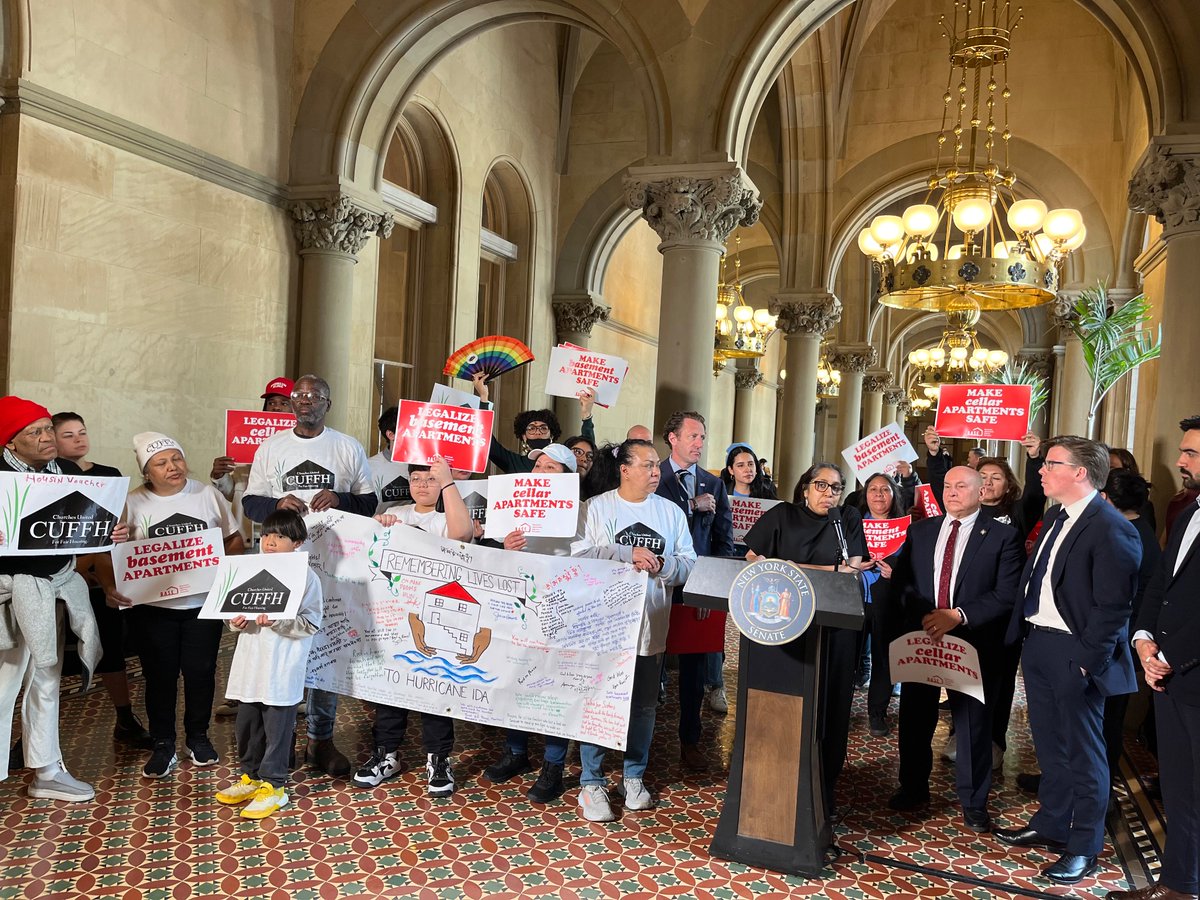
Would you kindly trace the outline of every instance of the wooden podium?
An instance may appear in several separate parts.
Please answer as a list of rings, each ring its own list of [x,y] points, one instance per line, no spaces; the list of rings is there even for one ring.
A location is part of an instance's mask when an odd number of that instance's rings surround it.
[[[815,592],[816,608],[811,627],[794,642],[768,647],[741,637],[739,656],[736,733],[726,796],[710,852],[713,856],[790,874],[819,876],[824,866],[825,854],[833,839],[823,790],[821,745],[822,708],[821,661],[827,630],[837,628],[860,630],[864,620],[862,595],[855,575],[805,569]],[[684,602],[692,606],[728,610],[730,587],[747,563],[743,560],[701,557],[684,587]]]

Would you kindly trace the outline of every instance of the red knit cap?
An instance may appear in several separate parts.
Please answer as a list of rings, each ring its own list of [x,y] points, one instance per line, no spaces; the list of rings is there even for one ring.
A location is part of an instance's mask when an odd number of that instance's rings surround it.
[[[32,423],[43,418],[52,418],[49,410],[34,402],[12,395],[0,398],[0,443],[6,444],[10,442],[14,436]]]

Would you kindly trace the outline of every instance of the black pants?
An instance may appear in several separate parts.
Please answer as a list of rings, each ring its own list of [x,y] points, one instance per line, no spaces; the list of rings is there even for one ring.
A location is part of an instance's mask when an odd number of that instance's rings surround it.
[[[1197,749],[1200,745],[1200,707],[1180,702],[1168,692],[1154,694],[1160,753],[1159,759],[1161,785],[1168,826],[1166,843],[1162,857],[1161,883],[1181,893],[1196,894],[1200,891],[1200,767]]]
[[[124,614],[130,617],[145,677],[145,702],[148,719],[148,728],[154,739],[176,741],[177,684],[181,673],[184,681],[184,730],[187,737],[206,735],[209,726],[215,689],[216,664],[223,622],[198,619],[199,608],[181,610],[140,604]]]
[[[820,701],[820,730],[824,794],[828,805],[833,806],[836,782],[844,767],[846,758],[854,687],[854,677],[858,654],[859,633],[851,630],[829,628],[823,630],[824,649],[823,666],[820,676],[823,684]]]
[[[1021,640],[1009,645],[1004,642],[1004,628],[1007,623],[983,626],[978,646],[981,668],[987,675],[984,680],[984,691],[992,722],[992,741],[1003,750],[1007,750],[1007,732],[1010,722],[1018,668],[1020,664],[1022,645]]]
[[[861,638],[862,644],[868,644],[871,662],[871,676],[868,689],[867,702],[869,716],[886,716],[892,693],[892,682],[890,677],[889,650],[890,641],[899,634],[899,628],[888,601],[889,591],[872,590],[872,602],[864,605],[865,620]]]
[[[373,729],[374,745],[392,750],[402,745],[407,727],[409,710],[404,708],[375,704],[375,721]],[[454,741],[454,718],[427,713],[422,713],[422,750],[427,754],[448,755],[453,751]]]
[[[128,613],[108,606],[103,589],[92,586],[89,590],[89,597],[99,633],[102,655],[94,674],[101,675],[126,672],[126,644],[125,639]]]
[[[982,810],[986,808],[987,798],[991,783],[991,716],[984,704],[957,691],[949,691],[948,696],[954,722],[957,743],[956,784],[959,799],[964,809]],[[929,684],[903,683],[901,690],[899,722],[900,785],[907,791],[918,794],[928,792],[933,762],[932,741],[938,720],[940,688]]]
[[[286,786],[290,772],[289,763],[294,745],[296,705],[273,706],[262,703],[241,701],[238,706],[235,728],[241,770],[252,778],[268,782],[275,788]]]
[[[680,653],[678,657],[679,702],[680,716],[678,733],[681,744],[695,745],[700,742],[702,730],[701,715],[705,685],[705,675],[708,653]]]

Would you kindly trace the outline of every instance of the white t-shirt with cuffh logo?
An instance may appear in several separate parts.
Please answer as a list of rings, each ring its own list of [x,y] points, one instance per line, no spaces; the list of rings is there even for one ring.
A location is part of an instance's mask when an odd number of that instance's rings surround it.
[[[256,451],[245,493],[249,495],[277,499],[291,494],[308,503],[324,489],[338,493],[373,494],[374,487],[366,453],[357,440],[327,427],[314,438],[298,437],[293,430],[278,432],[263,442]]]
[[[165,496],[154,493],[145,484],[130,491],[126,501],[125,518],[130,528],[130,540],[167,539],[212,528],[220,528],[222,535],[226,538],[238,532],[238,525],[229,502],[213,487],[188,478],[182,490],[175,494]],[[164,608],[190,609],[202,606],[206,593],[201,593],[158,601],[153,605]]]
[[[374,488],[379,498],[379,503],[376,510],[377,514],[398,506],[412,504],[412,500],[408,482],[408,464],[393,462],[388,453],[381,451],[367,460]]]

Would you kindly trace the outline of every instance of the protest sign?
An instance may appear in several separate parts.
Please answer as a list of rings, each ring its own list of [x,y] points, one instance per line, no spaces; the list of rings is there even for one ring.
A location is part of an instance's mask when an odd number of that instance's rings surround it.
[[[501,541],[511,532],[519,530],[530,536],[553,537],[570,537],[577,533],[579,521],[579,476],[572,473],[561,474],[523,473],[489,477],[485,537]]]
[[[576,397],[583,388],[590,387],[596,390],[596,404],[607,407],[616,404],[623,379],[628,370],[628,364],[624,359],[566,346],[552,348],[545,391],[549,396]]]
[[[935,427],[939,436],[977,440],[1020,440],[1029,430],[1031,387],[1027,385],[987,385],[942,385],[939,391]]]
[[[947,636],[939,640],[932,639],[923,631],[914,631],[896,638],[889,646],[889,672],[892,682],[922,683],[954,690],[984,702],[984,696],[978,654],[975,648],[964,640]]]
[[[0,555],[69,555],[110,549],[113,545],[111,537],[122,513],[129,483],[127,477],[110,477],[59,475],[48,472],[0,472]]]
[[[842,455],[851,470],[861,483],[877,472],[892,470],[899,461],[911,461],[917,459],[917,453],[897,423],[891,423],[843,450]]]
[[[735,544],[744,543],[745,536],[762,515],[769,509],[781,502],[777,500],[755,499],[730,495],[730,501],[732,512],[732,521],[733,529],[732,538]]]
[[[251,464],[259,445],[274,434],[295,427],[296,417],[291,413],[227,410],[226,415],[225,434],[226,454],[239,464]]]
[[[312,643],[308,663],[307,686],[394,706],[513,729],[558,736],[624,749],[647,575],[615,561],[516,553],[445,540],[406,526],[383,527],[370,519],[332,510],[308,516],[311,565],[324,586],[324,624]]]
[[[114,574],[117,590],[136,605],[198,594],[207,594],[214,581],[217,569],[224,558],[224,540],[220,527],[190,533],[118,544],[112,551]]]
[[[870,557],[875,560],[885,558],[897,552],[904,543],[911,520],[910,515],[901,518],[891,519],[878,519],[864,518],[862,522]]]
[[[926,518],[931,518],[943,515],[943,511],[940,506],[934,494],[932,486],[927,484],[917,485],[915,496],[915,503],[923,509]]]
[[[401,399],[392,456],[394,462],[422,465],[427,464],[436,456],[444,457],[450,467],[472,472],[482,472],[487,468],[492,427],[493,411]]]
[[[465,480],[455,480],[455,485],[463,499],[472,521],[482,525],[486,523],[488,508],[488,479],[467,479]]]
[[[308,552],[283,552],[226,557],[215,573],[213,583],[205,599],[198,618],[227,620],[243,615],[252,620],[259,614],[266,614],[274,621],[294,618],[301,604],[307,580]]]
[[[434,383],[429,402],[431,403],[479,409],[481,405],[481,401],[475,394],[456,389],[439,383]]]

